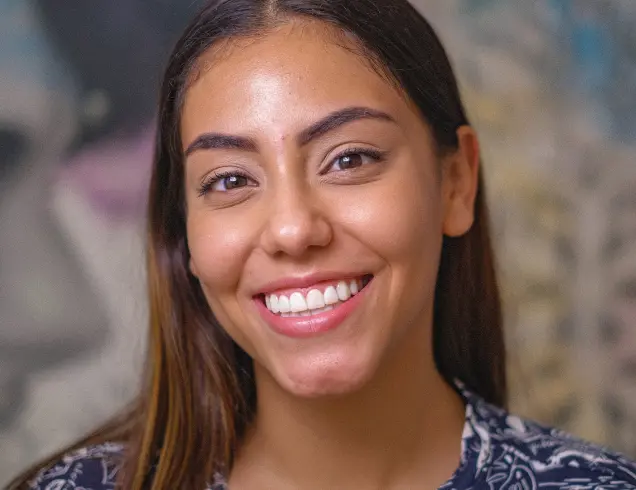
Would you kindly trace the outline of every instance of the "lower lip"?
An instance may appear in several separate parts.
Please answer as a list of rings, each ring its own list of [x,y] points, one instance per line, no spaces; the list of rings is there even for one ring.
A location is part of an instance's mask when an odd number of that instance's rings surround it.
[[[360,305],[373,281],[372,279],[360,292],[332,310],[311,316],[283,317],[269,311],[260,298],[254,300],[261,315],[270,327],[277,333],[286,336],[296,338],[305,338],[310,337],[336,329]]]

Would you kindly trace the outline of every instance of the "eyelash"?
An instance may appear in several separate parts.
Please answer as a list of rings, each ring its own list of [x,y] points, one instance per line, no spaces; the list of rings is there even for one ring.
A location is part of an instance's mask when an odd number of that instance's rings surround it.
[[[368,148],[349,148],[336,155],[331,161],[327,169],[321,172],[321,176],[327,174],[333,165],[340,159],[354,155],[359,155],[371,158],[375,162],[380,162],[386,159],[386,152]],[[251,177],[247,174],[238,170],[228,170],[226,171],[216,171],[202,182],[198,190],[199,197],[202,197],[209,193],[213,186],[223,179],[230,177],[240,177],[251,181]],[[348,170],[339,170],[343,172]]]
[[[205,196],[212,188],[215,185],[222,180],[229,177],[241,177],[249,180],[253,179],[247,174],[243,172],[236,170],[228,170],[226,171],[215,171],[201,183],[198,191],[199,197]]]
[[[375,162],[380,162],[385,160],[387,152],[375,149],[367,148],[357,148],[349,148],[345,150],[333,157],[329,165],[325,171],[321,172],[322,175],[329,173],[329,169],[331,169],[338,160],[350,156],[355,155],[359,155],[371,158]],[[341,172],[348,170],[340,170]]]

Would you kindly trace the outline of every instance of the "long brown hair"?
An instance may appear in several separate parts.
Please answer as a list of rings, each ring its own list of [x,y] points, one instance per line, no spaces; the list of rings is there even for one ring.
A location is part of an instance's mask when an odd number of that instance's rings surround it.
[[[430,24],[405,0],[211,0],[191,23],[172,53],[161,89],[154,163],[149,199],[147,237],[147,259],[150,314],[149,348],[144,384],[132,409],[73,447],[101,441],[120,441],[126,444],[121,484],[127,489],[203,488],[216,471],[229,471],[236,450],[255,408],[251,360],[228,336],[212,314],[196,279],[189,272],[185,213],[183,155],[179,128],[182,99],[202,54],[220,40],[261,34],[275,24],[297,16],[321,20],[355,38],[359,54],[366,57],[380,73],[396,84],[416,104],[430,127],[441,152],[458,148],[457,129],[468,122],[449,60]],[[450,382],[458,379],[486,400],[504,407],[506,400],[505,356],[499,295],[495,274],[482,175],[475,205],[475,223],[464,237],[444,239],[436,290],[433,339],[435,360],[440,373]],[[22,488],[28,475],[15,481],[9,488]]]

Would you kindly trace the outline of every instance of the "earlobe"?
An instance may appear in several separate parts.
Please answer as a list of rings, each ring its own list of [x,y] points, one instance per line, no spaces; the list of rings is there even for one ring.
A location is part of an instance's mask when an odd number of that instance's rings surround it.
[[[445,161],[442,186],[443,190],[444,210],[443,232],[446,236],[453,237],[462,236],[470,230],[474,221],[474,207],[478,184],[479,162],[479,145],[477,136],[474,130],[468,126],[462,126],[457,130],[458,140],[458,149]]]

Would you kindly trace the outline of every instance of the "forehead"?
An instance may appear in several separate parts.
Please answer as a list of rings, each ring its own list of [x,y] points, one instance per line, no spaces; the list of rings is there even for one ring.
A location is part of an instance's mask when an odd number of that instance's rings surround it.
[[[264,124],[271,128],[292,127],[323,116],[329,112],[351,106],[370,106],[395,112],[413,110],[395,84],[374,69],[359,47],[343,33],[323,23],[311,21],[292,21],[255,38],[244,38],[225,41],[213,47],[200,58],[196,73],[186,93],[182,121],[182,131],[184,142],[196,132],[202,130],[235,131],[239,129],[248,131]]]

